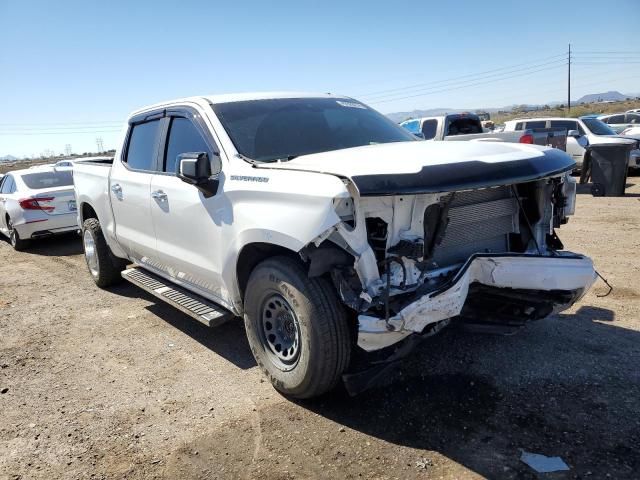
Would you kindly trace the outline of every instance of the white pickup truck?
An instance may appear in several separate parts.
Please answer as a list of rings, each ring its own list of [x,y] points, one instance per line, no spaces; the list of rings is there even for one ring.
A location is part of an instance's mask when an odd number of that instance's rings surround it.
[[[97,285],[104,288],[119,280],[121,276],[210,326],[242,316],[255,360],[278,390],[293,397],[314,397],[334,387],[349,368],[354,352],[394,353],[415,338],[431,335],[450,323],[463,322],[489,328],[513,328],[568,308],[586,293],[596,278],[591,259],[564,250],[554,231],[575,211],[575,183],[568,175],[575,163],[560,150],[527,145],[500,143],[432,143],[422,141],[357,100],[340,96],[274,93],[197,97],[157,104],[131,114],[112,162],[78,163],[74,168],[75,188],[87,266]]]
[[[442,141],[471,141],[521,143],[553,147],[565,151],[567,142],[567,132],[543,128],[518,131],[491,132],[484,129],[479,115],[468,113],[455,113],[440,116],[412,119],[404,121],[400,125],[415,135],[425,140]]]

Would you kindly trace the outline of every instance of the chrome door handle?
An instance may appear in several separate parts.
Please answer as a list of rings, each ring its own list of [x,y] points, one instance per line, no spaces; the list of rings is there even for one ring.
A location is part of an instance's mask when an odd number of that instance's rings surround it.
[[[114,194],[118,194],[122,192],[122,187],[118,184],[114,184],[111,186],[111,190]]]
[[[161,201],[165,201],[167,198],[167,194],[161,190],[156,190],[151,193],[151,197],[157,200]]]

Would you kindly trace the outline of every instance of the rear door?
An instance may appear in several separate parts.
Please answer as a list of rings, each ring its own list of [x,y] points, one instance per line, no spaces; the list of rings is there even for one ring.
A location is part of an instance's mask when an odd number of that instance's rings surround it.
[[[229,205],[224,201],[221,185],[218,193],[208,199],[195,187],[180,180],[176,175],[178,155],[188,152],[206,152],[210,158],[219,154],[219,150],[205,125],[201,121],[197,112],[186,107],[167,112],[168,128],[165,147],[162,156],[162,172],[155,175],[151,183],[152,196],[151,209],[156,235],[159,260],[164,270],[176,283],[184,284],[215,300],[224,302],[228,294],[222,289],[221,273],[222,269],[221,260],[223,247],[220,242],[222,226],[229,221],[228,216]]]
[[[114,159],[109,182],[109,193],[116,226],[115,232],[119,243],[129,256],[138,263],[154,267],[157,261],[156,241],[151,214],[151,180],[157,168],[160,139],[162,133],[163,113],[154,116],[148,114],[141,118],[134,118],[130,125],[125,147],[120,158]]]

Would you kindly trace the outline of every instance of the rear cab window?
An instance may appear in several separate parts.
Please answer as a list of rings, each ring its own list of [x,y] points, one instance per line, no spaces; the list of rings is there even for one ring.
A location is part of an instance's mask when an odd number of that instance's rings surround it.
[[[447,136],[470,134],[474,134],[483,133],[481,122],[476,116],[454,116],[446,119],[448,123],[447,128]]]
[[[71,171],[53,171],[49,172],[44,172],[30,173],[21,175],[22,180],[28,188],[36,190],[41,189],[69,186],[73,186],[73,177]]]
[[[126,157],[124,161],[130,169],[146,171],[154,171],[156,168],[156,161],[159,137],[160,129],[160,120],[157,119],[146,122],[133,125],[130,133]]]
[[[425,120],[422,125],[421,130],[424,136],[425,140],[433,139],[436,135],[437,127],[438,123],[436,119],[431,119],[429,120]]]
[[[584,131],[581,127],[578,122],[569,120],[557,120],[550,122],[550,127],[555,131],[561,131],[578,130],[579,134],[584,136]]]
[[[546,128],[546,121],[542,120],[543,121],[530,121],[526,122],[526,129],[537,129]]]

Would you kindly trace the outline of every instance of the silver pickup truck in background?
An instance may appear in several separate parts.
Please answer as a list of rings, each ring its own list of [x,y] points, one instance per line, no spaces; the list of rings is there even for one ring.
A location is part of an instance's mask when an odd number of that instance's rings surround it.
[[[426,117],[404,121],[400,125],[415,135],[425,140],[444,141],[481,141],[532,144],[556,148],[565,151],[568,132],[556,129],[544,128],[530,129],[523,131],[488,132],[483,128],[481,119],[478,115],[470,113],[456,113],[433,117]]]

